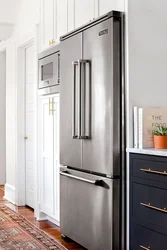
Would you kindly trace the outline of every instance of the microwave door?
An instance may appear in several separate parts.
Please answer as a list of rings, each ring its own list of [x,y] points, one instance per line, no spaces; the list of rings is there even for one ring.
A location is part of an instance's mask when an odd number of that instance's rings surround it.
[[[58,53],[54,53],[56,54],[51,55],[39,60],[39,88],[51,87],[52,86],[59,84],[59,68]]]

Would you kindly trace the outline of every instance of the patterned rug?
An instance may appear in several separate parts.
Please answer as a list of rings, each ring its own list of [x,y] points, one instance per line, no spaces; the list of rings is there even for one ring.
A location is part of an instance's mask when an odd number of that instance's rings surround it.
[[[31,250],[29,249],[37,250],[35,249],[42,250],[46,249],[53,250],[67,250],[66,248],[60,245],[60,243],[50,237],[45,233],[36,227],[32,224],[23,216],[15,212],[6,206],[0,206],[0,249],[11,250]]]

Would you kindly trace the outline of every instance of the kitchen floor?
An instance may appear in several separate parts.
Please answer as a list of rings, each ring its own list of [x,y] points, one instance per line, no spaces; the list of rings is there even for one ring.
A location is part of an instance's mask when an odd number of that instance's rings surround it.
[[[3,198],[4,194],[4,187],[2,186],[0,186],[0,205],[5,205],[9,207],[15,211],[22,215],[32,223],[36,225],[39,228],[57,240],[64,246],[68,249],[73,250],[84,250],[84,248],[74,242],[64,242],[61,238],[59,227],[56,226],[52,223],[48,221],[44,221],[38,222],[38,221],[34,219],[34,213],[32,209],[27,207],[18,207],[12,204]]]

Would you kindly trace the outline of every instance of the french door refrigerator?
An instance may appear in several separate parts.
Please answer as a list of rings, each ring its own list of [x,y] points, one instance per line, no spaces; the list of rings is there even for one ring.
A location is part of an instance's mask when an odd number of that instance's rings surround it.
[[[60,226],[62,234],[72,239],[88,249],[93,250],[99,250],[124,249],[123,242],[123,229],[124,197],[123,193],[124,167],[124,97],[123,70],[123,16],[121,12],[112,11],[82,27],[61,37],[61,60],[60,67],[61,71],[60,124],[60,162],[61,166],[60,177]]]

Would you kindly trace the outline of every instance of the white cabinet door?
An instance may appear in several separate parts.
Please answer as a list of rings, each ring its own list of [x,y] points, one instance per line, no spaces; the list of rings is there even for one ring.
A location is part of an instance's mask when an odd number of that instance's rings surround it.
[[[52,40],[54,37],[54,0],[41,0],[41,20],[40,24],[41,28],[40,31],[41,29],[40,35],[41,39],[41,48],[42,50],[48,47],[49,47],[49,40]]]
[[[59,125],[60,121],[60,101],[59,94],[57,94],[54,98],[54,114],[53,118],[54,126],[54,163],[54,208],[53,215],[55,219],[59,222],[60,220],[60,208],[59,210],[60,204],[60,179],[59,175],[60,165],[59,157],[60,151],[59,147],[60,133],[60,129]]]
[[[67,16],[68,0],[54,0],[55,2],[55,7],[54,9],[55,13],[54,17],[55,16],[54,20],[55,24],[55,34],[56,32],[55,37],[54,35],[56,41],[59,41],[60,36],[61,36],[67,33],[68,29],[67,30],[68,25]]]
[[[123,11],[124,9],[124,0],[95,0],[98,1],[99,7],[98,5],[99,13],[100,16],[107,13],[108,12],[113,11],[111,10],[116,10]]]
[[[38,143],[39,153],[39,161],[40,183],[40,195],[41,211],[47,215],[53,218],[59,223],[60,217],[59,215],[60,211],[59,207],[60,205],[59,198],[60,200],[60,191],[59,184],[60,186],[59,175],[59,166],[60,168],[59,159],[59,134],[60,136],[59,130],[59,126],[60,118],[59,120],[60,113],[59,108],[59,94],[55,94],[57,95],[53,95],[45,97],[41,97],[39,103],[39,126],[38,124],[39,133],[38,137],[39,137]]]
[[[40,137],[39,146],[40,150],[39,154],[40,162],[39,168],[41,179],[40,187],[41,195],[41,211],[51,216],[53,215],[53,205],[54,187],[53,189],[54,181],[54,168],[53,155],[54,141],[53,137],[54,135],[53,118],[52,111],[48,111],[50,110],[52,105],[49,104],[49,100],[52,101],[52,97],[45,97],[47,98],[42,98],[40,102],[40,113],[39,128],[40,132],[39,137]]]
[[[92,20],[95,16],[94,10],[95,6],[94,0],[76,0],[75,3],[75,28],[76,28],[87,23]]]
[[[75,27],[75,17],[74,19],[75,14],[74,16],[75,10],[75,0],[68,0],[68,8],[67,12],[69,13],[67,13],[68,19],[67,17],[68,27],[68,32],[72,31]]]

